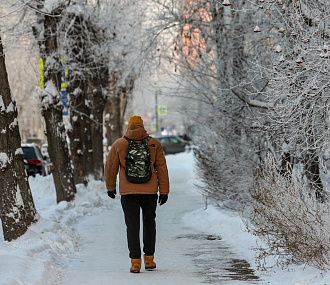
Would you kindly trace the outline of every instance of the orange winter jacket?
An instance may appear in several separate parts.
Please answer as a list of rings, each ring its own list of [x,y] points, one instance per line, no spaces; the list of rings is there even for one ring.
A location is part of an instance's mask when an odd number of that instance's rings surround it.
[[[105,176],[106,188],[110,191],[116,189],[116,182],[118,171],[119,169],[119,192],[121,195],[134,194],[155,194],[159,191],[160,194],[169,194],[169,180],[166,162],[161,143],[154,138],[150,138],[148,144],[151,160],[153,163],[155,170],[152,174],[150,181],[142,184],[132,183],[127,180],[125,175],[125,171],[122,165],[125,158],[128,147],[128,141],[124,138],[120,138],[113,143],[107,158],[105,166]],[[147,138],[148,134],[142,125],[135,124],[131,124],[128,128],[125,136],[130,139],[137,141]]]

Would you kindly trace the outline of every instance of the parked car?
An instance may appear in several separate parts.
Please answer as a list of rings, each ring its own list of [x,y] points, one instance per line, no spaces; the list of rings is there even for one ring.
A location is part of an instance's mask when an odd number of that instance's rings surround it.
[[[21,145],[24,155],[24,160],[25,168],[27,172],[28,176],[34,176],[37,174],[43,175],[44,176],[48,175],[48,171],[47,166],[46,157],[43,157],[43,156],[40,149],[36,144],[32,143],[33,144],[25,144]]]
[[[173,135],[152,135],[152,137],[156,138],[162,145],[164,152],[165,156],[167,154],[173,154],[183,152],[187,149],[189,148],[189,142],[186,141],[177,136]]]

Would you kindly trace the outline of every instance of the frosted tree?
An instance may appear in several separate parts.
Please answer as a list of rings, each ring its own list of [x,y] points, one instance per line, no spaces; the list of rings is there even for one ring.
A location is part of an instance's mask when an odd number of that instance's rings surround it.
[[[145,58],[145,53],[142,35],[144,30],[142,23],[148,20],[147,11],[150,1],[117,1],[110,1],[109,10],[105,10],[107,15],[112,14],[111,22],[106,23],[110,28],[112,36],[109,46],[109,92],[104,113],[106,131],[107,145],[109,148],[115,140],[122,137],[124,129],[124,121],[127,104],[131,98],[135,83],[141,71],[141,67],[146,63]]]
[[[71,165],[68,146],[66,138],[65,126],[63,120],[62,112],[63,108],[61,90],[61,80],[63,67],[61,63],[61,57],[59,49],[58,34],[58,30],[63,11],[66,7],[66,1],[31,1],[28,5],[32,10],[36,12],[37,17],[37,21],[33,26],[33,32],[39,46],[40,57],[43,61],[44,71],[44,88],[40,97],[41,101],[42,114],[45,120],[46,126],[46,132],[48,144],[48,150],[50,158],[53,164],[53,175],[57,197],[57,202],[65,201],[70,201],[74,198],[76,191],[73,174],[73,170]]]
[[[273,47],[274,53],[273,63],[274,69],[271,75],[270,85],[266,93],[268,100],[276,105],[275,112],[271,113],[272,117],[271,131],[277,138],[277,144],[282,145],[285,140],[286,147],[293,157],[301,157],[306,177],[312,190],[322,202],[325,197],[324,186],[321,179],[322,163],[325,153],[329,148],[329,113],[328,109],[329,103],[329,60],[330,44],[329,19],[330,3],[326,1],[302,1],[278,1],[274,3],[265,2],[265,7],[270,11],[266,14],[274,19],[273,26],[281,36],[278,41]]]
[[[170,71],[177,80],[178,87],[174,91],[169,91],[170,95],[186,98],[183,102],[185,112],[190,114],[196,134],[195,138],[198,167],[202,179],[205,183],[203,189],[204,194],[231,208],[239,208],[241,203],[245,203],[249,198],[248,190],[252,188],[253,170],[259,159],[259,133],[255,128],[259,120],[259,111],[266,110],[269,106],[260,93],[266,86],[268,81],[265,77],[265,73],[252,61],[264,52],[262,59],[266,59],[269,53],[266,48],[268,41],[260,39],[255,31],[255,21],[252,15],[252,4],[246,1],[235,1],[223,3],[218,1],[184,1],[172,5],[172,1],[163,1],[160,5],[159,22],[167,21],[164,29],[167,33],[163,40],[168,42],[161,55],[172,67]]]
[[[74,3],[68,7],[66,16],[63,20],[63,31],[61,31],[62,44],[66,58],[65,63],[68,70],[68,88],[70,100],[70,125],[69,132],[73,161],[75,169],[75,182],[80,183],[86,183],[90,174],[102,179],[103,175],[103,148],[102,144],[103,132],[103,110],[106,114],[105,119],[107,130],[108,144],[112,145],[112,141],[122,136],[123,124],[123,118],[126,108],[128,97],[133,88],[135,79],[134,69],[128,59],[132,53],[130,45],[135,41],[129,37],[134,29],[126,23],[132,20],[128,12],[136,4],[113,1],[100,1],[96,3]]]
[[[330,3],[326,1],[302,1],[264,1],[261,5],[265,21],[260,23],[260,33],[277,34],[276,40],[269,41],[269,46],[273,51],[272,62],[272,70],[268,70],[269,84],[262,94],[273,108],[268,114],[268,123],[264,130],[271,136],[279,151],[265,157],[256,170],[254,180],[254,188],[252,192],[252,210],[249,214],[248,229],[263,240],[265,245],[259,248],[258,258],[261,263],[271,256],[276,256],[280,264],[293,262],[311,265],[323,270],[329,270],[330,233],[329,228],[329,206],[326,187],[329,180],[329,173],[326,165],[329,148],[329,37],[329,19]]]
[[[134,72],[123,80],[122,75],[123,71],[119,71],[115,69],[112,69],[112,73],[110,88],[109,97],[106,103],[105,112],[106,135],[107,139],[107,146],[110,147],[114,142],[118,138],[122,137],[124,130],[124,117],[126,110],[128,101],[133,90],[136,78],[137,77]]]
[[[30,225],[38,220],[39,217],[35,208],[27,177],[23,159],[23,152],[21,148],[21,140],[18,123],[16,103],[12,95],[8,80],[8,76],[5,63],[5,55],[1,37],[0,38],[0,127],[1,131],[0,136],[0,207],[1,210],[0,215],[5,240],[10,241],[19,237],[25,233]]]
[[[103,111],[105,103],[105,98],[104,90],[97,91],[101,82],[97,77],[102,75],[100,72],[101,68],[105,69],[104,74],[107,75],[107,55],[97,53],[97,48],[98,44],[105,36],[100,28],[94,24],[91,20],[95,15],[88,13],[88,9],[80,5],[72,5],[67,11],[67,15],[64,17],[62,26],[65,27],[62,33],[62,45],[65,52],[65,64],[68,71],[67,82],[67,89],[70,100],[70,126],[68,129],[68,134],[70,138],[70,145],[74,169],[75,182],[87,184],[89,174],[102,179],[103,168],[103,164],[98,166],[96,173],[94,164],[100,161],[103,162],[103,155],[94,158],[94,152],[99,148],[103,150],[102,144],[103,120]],[[108,78],[104,78],[102,81],[106,88]],[[94,82],[93,86],[89,85]]]

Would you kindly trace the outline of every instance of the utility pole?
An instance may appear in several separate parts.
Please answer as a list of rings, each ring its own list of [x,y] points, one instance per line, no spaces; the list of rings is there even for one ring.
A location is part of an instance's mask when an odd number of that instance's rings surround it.
[[[160,95],[160,91],[158,89],[155,93],[155,110],[156,126],[156,132],[159,133],[160,129],[159,131],[159,126],[158,111],[158,95]]]

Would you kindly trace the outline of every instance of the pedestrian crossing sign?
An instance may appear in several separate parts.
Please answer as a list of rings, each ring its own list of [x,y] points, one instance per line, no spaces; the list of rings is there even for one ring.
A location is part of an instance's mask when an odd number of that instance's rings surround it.
[[[158,115],[167,115],[167,107],[165,106],[158,106]]]
[[[157,129],[156,122],[152,122],[151,125],[151,131],[157,131]]]

